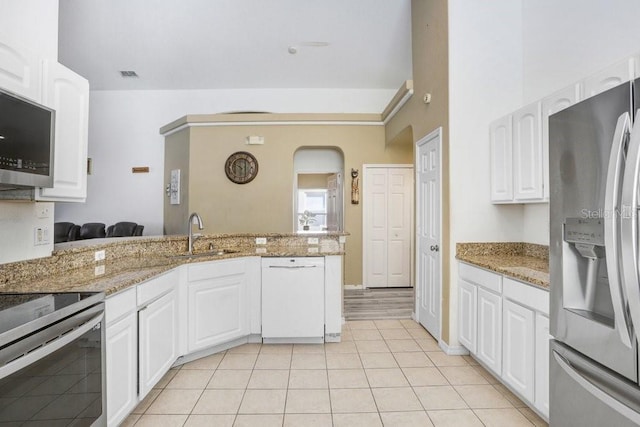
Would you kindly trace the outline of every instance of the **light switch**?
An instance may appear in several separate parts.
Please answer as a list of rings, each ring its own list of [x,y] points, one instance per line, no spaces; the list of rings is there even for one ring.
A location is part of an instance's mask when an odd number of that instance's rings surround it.
[[[180,169],[171,170],[171,174],[169,187],[170,199],[170,204],[175,205],[180,205]]]

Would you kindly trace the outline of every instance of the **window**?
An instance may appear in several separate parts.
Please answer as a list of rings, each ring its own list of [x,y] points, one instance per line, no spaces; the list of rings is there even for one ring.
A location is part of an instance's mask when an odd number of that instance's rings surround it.
[[[298,192],[298,210],[297,214],[298,220],[298,231],[323,231],[327,229],[327,189],[300,189]]]

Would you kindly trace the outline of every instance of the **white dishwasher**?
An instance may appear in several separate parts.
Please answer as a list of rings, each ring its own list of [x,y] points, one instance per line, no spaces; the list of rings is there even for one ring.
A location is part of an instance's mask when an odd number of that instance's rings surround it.
[[[262,335],[264,343],[320,343],[324,341],[324,257],[264,257],[262,261]]]

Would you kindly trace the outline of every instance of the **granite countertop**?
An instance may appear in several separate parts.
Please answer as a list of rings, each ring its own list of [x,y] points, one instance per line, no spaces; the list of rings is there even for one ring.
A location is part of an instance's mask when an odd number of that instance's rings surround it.
[[[167,242],[171,245],[178,243],[181,249],[185,236],[173,236],[160,239],[119,240],[101,241],[89,246],[85,243],[57,247],[52,259],[42,261],[46,265],[37,265],[41,260],[34,260],[17,268],[13,275],[9,274],[0,283],[0,293],[76,292],[103,292],[108,296],[132,286],[158,276],[174,268],[185,264],[252,256],[269,257],[290,257],[344,255],[344,250],[340,245],[325,241],[313,246],[297,245],[233,246],[233,253],[215,254],[207,255],[204,248],[196,251],[197,257],[188,257],[178,256],[182,251],[167,252]],[[86,262],[87,257],[93,257],[93,251],[103,248],[107,250],[107,260],[97,262]],[[40,274],[26,274],[25,270],[38,269]]]
[[[490,243],[459,243],[456,247],[456,258],[461,261],[490,270],[509,277],[532,284],[548,291],[550,285],[548,255],[548,246],[524,243],[504,242],[506,243],[492,242]]]

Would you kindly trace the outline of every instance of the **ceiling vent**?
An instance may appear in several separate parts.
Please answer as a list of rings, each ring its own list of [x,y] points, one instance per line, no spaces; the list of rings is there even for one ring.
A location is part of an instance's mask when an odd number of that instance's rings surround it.
[[[129,70],[123,70],[119,72],[123,78],[135,78],[139,77],[137,73],[135,71]]]

